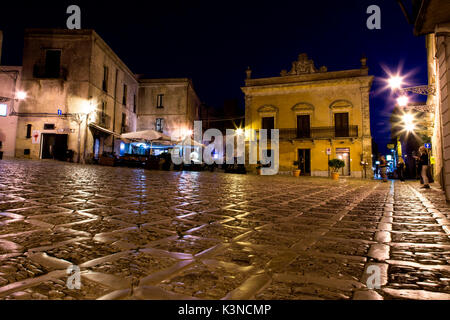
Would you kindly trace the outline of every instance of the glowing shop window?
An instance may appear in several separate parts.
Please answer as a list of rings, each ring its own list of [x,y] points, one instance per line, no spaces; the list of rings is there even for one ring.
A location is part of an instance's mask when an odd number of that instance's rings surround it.
[[[7,105],[5,104],[0,104],[0,116],[5,117],[7,116]]]

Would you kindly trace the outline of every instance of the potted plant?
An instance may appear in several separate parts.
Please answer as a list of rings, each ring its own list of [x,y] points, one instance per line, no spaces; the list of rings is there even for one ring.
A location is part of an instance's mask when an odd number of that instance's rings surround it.
[[[293,171],[293,176],[295,177],[299,177],[301,173],[301,170],[299,168],[299,161],[294,161],[293,164],[294,167],[292,173]]]
[[[340,169],[345,167],[345,162],[339,159],[333,159],[329,161],[329,166],[332,170],[332,174],[331,172],[332,178],[334,180],[338,180],[339,178],[339,171]]]

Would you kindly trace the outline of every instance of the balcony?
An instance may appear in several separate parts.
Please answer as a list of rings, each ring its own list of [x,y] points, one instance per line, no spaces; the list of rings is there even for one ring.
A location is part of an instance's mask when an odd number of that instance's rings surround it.
[[[104,113],[100,111],[98,112],[97,113],[97,119],[95,123],[105,129],[110,129],[111,117]]]
[[[296,128],[285,128],[279,129],[279,136],[280,140],[311,140],[330,139],[349,138],[353,138],[353,139],[358,137],[358,126],[350,126],[347,128],[325,127],[314,127],[307,131],[303,130],[299,130]],[[259,138],[259,130],[257,130],[258,136]]]
[[[43,79],[60,79],[67,80],[67,77],[68,73],[67,69],[62,67],[58,69],[55,69],[47,68],[45,64],[35,64],[33,70],[33,76],[34,78]]]

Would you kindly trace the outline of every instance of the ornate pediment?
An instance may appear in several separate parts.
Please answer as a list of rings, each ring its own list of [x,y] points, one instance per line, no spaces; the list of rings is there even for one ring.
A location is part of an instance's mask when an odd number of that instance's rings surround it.
[[[327,67],[323,66],[318,70],[315,66],[313,60],[309,59],[306,53],[301,53],[298,57],[297,61],[292,62],[292,67],[290,72],[285,71],[287,70],[282,70],[280,74],[281,76],[310,74],[320,72],[327,72]]]
[[[305,111],[314,111],[314,106],[312,104],[304,102],[300,102],[302,103],[298,103],[292,107],[292,111],[296,112]]]
[[[261,107],[257,110],[260,113],[274,113],[278,112],[278,108],[272,105],[265,105]]]
[[[330,109],[350,108],[354,107],[353,106],[353,105],[350,101],[346,100],[336,100],[330,105]]]

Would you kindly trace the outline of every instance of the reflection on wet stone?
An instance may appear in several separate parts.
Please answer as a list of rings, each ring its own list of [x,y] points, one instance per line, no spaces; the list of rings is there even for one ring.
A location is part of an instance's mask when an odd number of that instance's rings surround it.
[[[338,183],[327,179],[302,177],[298,179],[287,176],[261,177],[249,175],[230,175],[218,173],[168,172],[32,161],[1,161],[0,166],[0,299],[95,299],[110,297],[123,299],[186,298],[213,299],[232,298],[236,292],[252,299],[346,299],[375,296],[386,299],[429,298],[446,298],[450,292],[450,248],[449,227],[450,208],[439,189],[421,190],[416,182],[383,184],[372,181],[342,180]],[[370,264],[385,265],[383,278],[388,280],[374,295],[367,288],[365,271]],[[66,268],[72,264],[81,268],[81,290],[68,290]],[[254,278],[262,283],[248,285]]]

